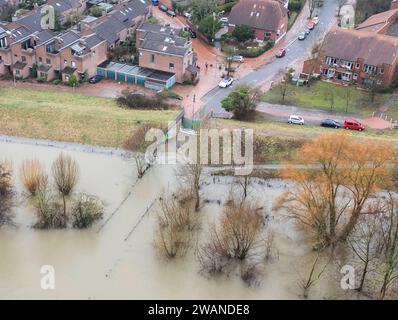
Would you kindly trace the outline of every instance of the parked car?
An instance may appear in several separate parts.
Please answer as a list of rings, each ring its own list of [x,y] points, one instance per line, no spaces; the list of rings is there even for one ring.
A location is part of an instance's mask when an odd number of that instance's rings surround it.
[[[192,14],[188,12],[184,12],[183,14],[185,18],[187,18],[189,21],[192,17]]]
[[[281,58],[285,56],[287,52],[286,53],[286,49],[283,48],[281,49],[277,52],[276,57]]]
[[[315,26],[315,23],[313,21],[309,21],[307,24],[307,28],[310,30],[313,30]]]
[[[337,129],[341,127],[341,124],[339,122],[332,119],[326,119],[321,122],[321,126],[324,127],[336,128]]]
[[[93,84],[97,83],[101,81],[103,77],[98,75],[94,76],[89,79],[89,83],[92,84]]]
[[[197,38],[197,35],[195,31],[194,31],[189,27],[184,27],[184,31],[188,32],[189,33],[191,38]]]
[[[244,57],[240,55],[235,55],[232,57],[232,61],[235,62],[243,63],[244,61]]]
[[[295,124],[304,125],[304,120],[301,116],[295,115],[291,115],[289,118],[288,123],[291,124]]]
[[[168,7],[162,4],[162,5],[159,6],[159,10],[164,11],[162,12],[166,12],[170,9]]]
[[[221,17],[219,21],[224,24],[228,24],[229,20],[228,17]]]
[[[234,80],[232,77],[225,77],[220,81],[219,86],[221,88],[226,88],[231,85],[232,85],[232,84]]]
[[[176,13],[172,10],[167,10],[167,12],[166,12],[169,16],[174,17],[176,16]]]
[[[298,37],[298,40],[302,40],[301,41],[306,39],[307,36],[305,32],[301,32]]]
[[[310,29],[306,28],[304,32],[305,32],[306,35],[309,35],[311,31]]]
[[[319,22],[319,18],[320,17],[316,16],[312,18],[312,21],[316,26]]]
[[[347,129],[361,131],[365,130],[365,126],[359,122],[355,120],[352,119],[348,119],[347,121],[346,119],[343,125],[344,128]]]
[[[151,0],[152,5],[154,6],[158,6],[159,5],[159,1],[157,0]]]

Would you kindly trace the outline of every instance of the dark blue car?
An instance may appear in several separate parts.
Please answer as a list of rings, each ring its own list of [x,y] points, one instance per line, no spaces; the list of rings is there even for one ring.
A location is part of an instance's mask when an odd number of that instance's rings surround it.
[[[338,122],[334,120],[330,119],[326,119],[322,121],[321,126],[324,127],[336,128],[337,129],[341,127],[341,124]]]

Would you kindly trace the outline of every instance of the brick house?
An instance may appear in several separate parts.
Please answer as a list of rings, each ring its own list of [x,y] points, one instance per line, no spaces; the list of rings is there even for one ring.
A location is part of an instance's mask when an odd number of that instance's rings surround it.
[[[229,32],[233,32],[236,26],[245,25],[250,26],[255,32],[256,40],[261,41],[273,40],[273,41],[277,42],[286,34],[288,25],[288,12],[283,2],[278,0],[240,0],[232,9],[229,18]]]
[[[190,39],[179,36],[179,30],[173,28],[160,26],[148,23],[145,23],[137,29],[136,38],[137,43],[136,45],[139,52],[139,66],[151,69],[174,73],[176,76],[176,82],[181,83],[188,81],[195,81],[199,75],[196,65],[197,58],[192,49],[192,43]]]
[[[303,72],[309,74],[319,74],[322,79],[344,84],[353,84],[362,87],[367,87],[371,85],[376,84],[381,86],[388,87],[397,80],[398,50],[398,38],[392,36],[357,30],[339,29],[334,29],[326,35],[321,51],[317,58],[308,60],[304,62]]]

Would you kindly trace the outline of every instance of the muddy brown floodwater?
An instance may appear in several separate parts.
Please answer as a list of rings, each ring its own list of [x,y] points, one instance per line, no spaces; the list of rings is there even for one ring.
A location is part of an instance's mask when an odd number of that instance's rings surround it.
[[[144,177],[136,183],[136,174],[133,161],[114,156],[73,151],[66,151],[78,162],[80,169],[80,179],[76,190],[98,195],[106,205],[105,218],[89,230],[35,230],[30,227],[35,222],[32,210],[22,199],[19,172],[20,163],[25,159],[38,158],[45,164],[49,173],[53,159],[63,150],[55,148],[4,142],[0,142],[0,159],[12,161],[15,173],[14,178],[17,185],[20,205],[16,209],[17,228],[7,227],[0,228],[0,299],[21,299],[29,298],[46,299],[194,299],[299,299],[298,283],[301,275],[308,274],[312,256],[311,251],[304,238],[291,223],[279,216],[272,216],[270,227],[275,233],[276,245],[279,251],[279,259],[267,265],[263,281],[259,287],[249,288],[238,277],[209,279],[198,274],[198,264],[193,255],[181,260],[169,263],[159,260],[152,245],[154,230],[154,210],[143,216],[146,210],[163,191],[172,190],[175,183],[173,166],[157,166],[150,169]],[[215,184],[210,176],[203,186],[203,199],[210,200],[210,204],[206,204],[202,211],[204,223],[211,221],[221,212],[222,207],[214,202],[219,199],[226,200],[232,179],[222,178]],[[269,208],[277,196],[283,191],[286,184],[280,181],[273,181],[268,184],[255,183],[252,194],[260,204]],[[339,281],[335,275],[325,275],[311,293],[311,298],[335,298],[345,294],[339,287]],[[40,270],[43,265],[52,265],[55,269],[55,290],[42,290],[40,286]]]

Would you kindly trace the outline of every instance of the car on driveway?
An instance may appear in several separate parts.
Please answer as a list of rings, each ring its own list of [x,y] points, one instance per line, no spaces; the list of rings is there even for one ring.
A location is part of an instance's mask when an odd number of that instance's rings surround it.
[[[244,61],[244,57],[240,55],[235,55],[232,57],[232,61],[235,62],[243,63]]]
[[[365,126],[356,120],[352,119],[348,119],[347,121],[346,119],[343,125],[344,128],[347,129],[361,131],[365,130]]]
[[[285,52],[287,51],[283,48],[279,50],[276,55],[277,58],[281,58],[285,56],[287,52]]]
[[[159,6],[159,10],[164,11],[162,12],[166,12],[170,9],[168,7],[162,4],[162,5]]]
[[[305,32],[301,32],[298,37],[298,40],[302,40],[301,41],[306,39],[307,36]]]
[[[194,31],[189,27],[184,27],[184,31],[188,32],[189,33],[191,38],[197,38],[197,35],[195,31]]]
[[[232,77],[225,77],[220,81],[219,86],[221,88],[226,88],[231,85],[232,85],[232,84],[234,80]]]
[[[321,122],[321,126],[324,127],[334,128],[337,129],[341,127],[341,124],[339,122],[332,119],[325,119]]]
[[[176,13],[172,10],[167,10],[167,12],[166,12],[169,16],[174,17],[176,17]]]
[[[89,82],[90,84],[94,84],[100,82],[102,80],[102,76],[97,75],[95,76],[94,76],[89,79]]]
[[[291,115],[289,118],[288,122],[289,124],[293,124],[304,125],[304,120],[301,116],[297,115]]]
[[[229,20],[228,17],[221,17],[219,21],[225,25],[228,24]]]
[[[307,27],[309,30],[313,30],[315,26],[315,23],[312,21],[311,21],[307,23]]]

